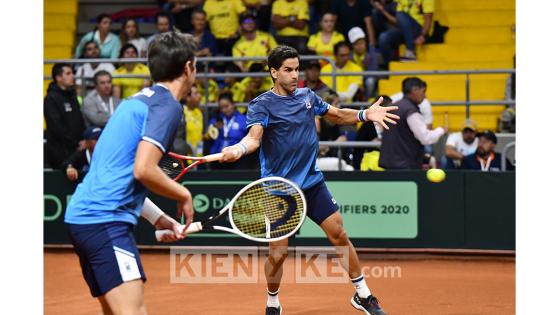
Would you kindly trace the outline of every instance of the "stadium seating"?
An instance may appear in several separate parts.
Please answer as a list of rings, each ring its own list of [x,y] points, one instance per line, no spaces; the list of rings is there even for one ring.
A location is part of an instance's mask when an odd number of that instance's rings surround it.
[[[78,0],[45,0],[44,5],[44,59],[54,59],[71,58],[75,43],[76,19],[78,11]],[[44,65],[44,74],[50,76],[52,65]],[[44,92],[46,95],[46,89],[50,81],[44,80]]]
[[[419,48],[417,52],[418,61],[406,63],[402,62],[390,62],[390,71],[437,70],[484,69],[497,69],[512,68],[515,51],[515,39],[511,28],[515,23],[515,0],[472,1],[456,0],[436,1],[435,20],[450,28],[446,35],[444,44],[430,44]],[[428,83],[428,98],[432,101],[464,101],[466,97],[465,75],[426,75],[420,77]],[[470,80],[470,100],[499,100],[504,98],[507,74],[493,74],[491,75],[471,75]],[[480,129],[497,130],[500,115],[504,108],[501,104],[491,106],[471,106],[471,115],[478,123]],[[465,106],[433,106],[434,126],[442,126],[445,112],[449,113],[450,128],[458,131],[465,117]],[[400,90],[403,76],[392,76],[387,80],[380,81],[380,93],[390,95]]]

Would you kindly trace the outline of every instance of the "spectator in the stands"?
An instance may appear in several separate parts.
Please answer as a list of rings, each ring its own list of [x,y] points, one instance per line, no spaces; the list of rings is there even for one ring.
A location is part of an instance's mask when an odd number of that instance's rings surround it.
[[[204,1],[205,0],[182,0],[178,1],[174,0],[168,0],[169,4],[163,9],[167,8],[173,17],[175,26],[183,33],[189,33],[193,31],[194,25],[191,24],[191,19],[194,11],[200,8]]]
[[[271,20],[273,25],[276,30],[276,39],[279,44],[291,46],[300,52],[304,52],[306,49],[308,37],[309,10],[307,0],[275,0],[272,6],[272,16]]]
[[[221,93],[229,92],[233,95],[238,95],[242,92],[243,88],[239,79],[239,78],[228,76],[224,76],[224,86],[220,89]],[[240,68],[232,62],[230,62],[225,65],[224,69],[224,73],[238,73],[242,72]]]
[[[466,119],[460,132],[451,133],[446,140],[445,150],[445,154],[441,161],[442,168],[449,169],[461,168],[461,161],[465,156],[470,155],[476,152],[478,145],[478,139],[476,136],[477,127],[475,122],[470,119]]]
[[[191,20],[193,28],[191,32],[195,39],[198,45],[198,49],[195,56],[202,57],[208,57],[216,55],[217,53],[216,39],[212,34],[207,28],[206,21],[206,13],[202,10],[195,10],[192,14]]]
[[[318,61],[314,60],[309,61],[301,63],[304,67],[304,71],[305,75],[303,79],[298,82],[298,87],[303,88],[307,87],[313,91],[318,95],[323,98],[328,91],[332,91],[320,78],[321,65]]]
[[[434,0],[416,0],[412,1],[406,0],[398,0],[397,13],[396,11],[397,28],[390,29],[381,34],[379,38],[379,46],[383,55],[384,64],[388,64],[399,44],[404,43],[406,47],[405,55],[400,59],[414,61],[416,58],[415,46],[424,44],[432,29],[432,19],[434,11]]]
[[[85,125],[74,87],[74,76],[71,65],[62,63],[56,63],[52,69],[52,76],[53,80],[48,87],[47,94],[44,100],[44,116],[46,124],[46,150],[45,154],[49,165],[53,168],[59,168],[62,162],[66,159],[76,150],[83,147],[82,136],[85,129]]]
[[[101,13],[97,18],[97,22],[94,30],[85,34],[81,39],[75,50],[75,58],[79,58],[82,54],[85,43],[91,40],[95,40],[100,46],[100,58],[110,58],[114,59],[118,57],[121,44],[119,37],[111,32],[111,28],[112,20],[111,16],[105,13]]]
[[[150,86],[150,82],[149,75],[150,75],[149,68],[145,65],[141,63],[125,63],[114,71],[113,76],[126,74],[131,75],[143,75],[147,78],[113,78],[113,95],[119,99],[124,99],[129,97],[140,91],[142,88]],[[136,47],[131,44],[125,44],[121,49],[119,58],[138,58],[138,53]]]
[[[255,16],[248,14],[241,15],[241,36],[232,48],[232,55],[235,57],[266,57],[271,50],[275,48],[277,44],[273,36],[268,33],[261,31],[257,29],[256,18]],[[237,61],[234,63],[244,71],[248,71],[249,67],[256,61]]]
[[[375,126],[373,122],[369,121],[360,124],[357,131],[355,141],[372,141],[379,137]],[[353,167],[356,169],[361,169],[361,164],[365,151],[371,152],[371,149],[361,148],[353,148]],[[392,105],[393,101],[389,96],[382,95],[383,99],[381,106],[388,106]],[[368,165],[367,169],[376,169],[376,165]]]
[[[497,136],[491,131],[487,130],[479,134],[479,143],[476,152],[463,158],[461,162],[461,168],[463,169],[478,170],[486,172],[491,171],[501,171],[502,167],[502,157],[500,153],[495,152],[495,147],[497,143]],[[506,170],[512,170],[515,168],[507,158],[506,161]]]
[[[246,77],[240,82],[241,88],[238,95],[233,95],[233,100],[236,102],[250,102],[256,97],[272,88],[273,84],[271,77],[269,75],[264,77]],[[249,68],[249,72],[253,73],[256,72],[265,72],[265,67],[263,63],[259,63],[255,62]],[[244,113],[245,113],[246,108],[244,107],[239,110]]]
[[[96,73],[100,71],[106,71],[112,73],[115,69],[112,63],[95,63],[89,62],[81,65],[77,67],[75,78],[77,95],[80,97],[82,96],[82,76],[84,79],[83,83],[85,88],[84,95],[88,93],[95,88],[95,84],[93,78]],[[95,59],[100,57],[100,51],[99,46],[95,40],[92,40],[87,42],[84,46],[83,54],[80,58],[87,59]]]
[[[219,134],[217,138],[214,142],[210,150],[210,154],[220,153],[224,147],[238,143],[246,135],[246,117],[237,110],[234,104],[231,93],[222,93],[218,98],[219,112],[218,117],[214,117],[209,120],[209,125],[212,125],[218,128]]]
[[[267,32],[269,31],[271,23],[271,16],[272,4],[273,0],[242,0],[247,9],[247,12],[257,17],[257,24],[260,30]]]
[[[140,36],[138,24],[135,19],[131,18],[127,18],[123,23],[121,28],[120,35],[120,40],[122,45],[129,43],[134,45],[139,53],[139,57],[146,57],[147,51],[147,43],[146,39]]]
[[[119,104],[120,100],[112,95],[112,77],[110,73],[106,71],[99,71],[94,75],[95,89],[88,94],[84,100],[82,110],[86,126],[91,126],[104,127],[110,117],[114,112]]]
[[[424,99],[418,106],[421,114],[426,124],[428,129],[432,129],[433,124],[433,120],[432,107],[430,102],[428,98],[424,98]],[[395,103],[403,99],[404,95],[402,91],[391,95],[391,98]]]
[[[515,103],[508,105],[506,109],[502,113],[499,126],[499,131],[505,133],[515,133],[515,129],[516,123],[515,119],[516,113],[516,108]],[[516,77],[515,73],[511,73],[506,82],[505,100],[510,101],[515,101],[516,95]],[[513,66],[515,70],[516,67],[516,59],[514,55],[513,62]]]
[[[218,54],[227,56],[231,56],[231,51],[233,46],[239,37],[238,33],[239,25],[239,16],[246,12],[246,8],[241,0],[206,0],[202,9],[206,12],[210,30],[216,39]]]
[[[383,132],[383,137],[381,149],[379,165],[384,168],[389,169],[420,169],[423,163],[424,151],[423,146],[436,143],[447,131],[447,127],[439,127],[433,130],[428,129],[418,107],[426,95],[427,83],[416,77],[409,77],[402,81],[402,91],[405,98],[393,104],[398,107],[396,114],[401,117],[397,125]]]
[[[186,99],[186,105],[184,109],[184,113],[186,124],[186,141],[190,148],[193,156],[203,156],[203,140],[204,118],[204,114],[200,108],[201,94],[197,87],[193,86],[189,94]]]
[[[397,0],[369,0],[372,7],[372,21],[375,31],[376,43],[378,43],[379,35],[384,32],[397,26],[396,12],[397,4]]]
[[[369,46],[375,46],[375,32],[373,26],[371,15],[371,7],[368,0],[332,0],[331,5],[331,9],[337,17],[337,31],[347,37],[350,29],[357,26],[366,31],[367,37],[367,42]]]
[[[164,12],[161,12],[157,13],[155,20],[156,20],[156,33],[147,38],[147,46],[149,47],[150,43],[154,40],[156,36],[162,33],[168,32],[172,30],[173,28],[171,15],[167,12],[162,11]]]
[[[368,46],[366,40],[366,36],[363,30],[357,26],[349,30],[348,37],[353,47],[350,58],[354,63],[360,67],[362,71],[373,71],[377,70],[377,57],[374,46]],[[363,81],[365,89],[365,98],[368,99],[373,96],[375,87],[375,78],[371,76],[365,76]]]
[[[85,172],[89,171],[89,167],[94,150],[103,128],[97,127],[89,127],[83,132],[84,145],[84,149],[75,151],[61,164],[61,169],[65,171],[67,177],[69,181],[74,181],[78,180],[80,171]]]
[[[320,28],[320,31],[310,36],[307,44],[307,48],[311,54],[316,54],[328,57],[332,57],[333,55],[334,45],[337,43],[345,40],[344,36],[335,30],[336,20],[336,16],[332,12],[328,12],[323,15],[319,24]],[[321,65],[325,65],[327,62],[323,60],[320,60]]]
[[[351,102],[354,98],[359,90],[362,86],[362,76],[357,75],[355,76],[336,76],[336,90],[341,102]],[[334,47],[335,61],[336,71],[341,72],[362,72],[361,68],[352,61],[350,60],[351,52],[351,46],[346,42],[339,42]],[[321,79],[329,88],[333,89],[333,82],[331,74],[333,70],[330,63],[321,68]]]

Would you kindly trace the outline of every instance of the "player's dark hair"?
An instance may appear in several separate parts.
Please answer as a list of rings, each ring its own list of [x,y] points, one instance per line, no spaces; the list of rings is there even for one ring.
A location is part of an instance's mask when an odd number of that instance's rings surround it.
[[[352,49],[350,44],[348,42],[344,41],[339,41],[341,42],[336,43],[333,48],[334,55],[336,56],[340,48],[345,47],[346,47],[350,50]]]
[[[299,59],[299,55],[296,49],[290,46],[280,45],[273,49],[270,53],[267,61],[269,69],[275,68],[273,69],[279,70],[282,64],[286,59],[297,58]]]
[[[55,83],[56,83],[56,77],[62,75],[64,67],[68,67],[72,69],[72,67],[70,64],[66,63],[56,63],[53,67],[51,73],[52,78]]]
[[[414,87],[422,88],[426,88],[427,86],[426,82],[417,77],[407,77],[409,78],[405,78],[402,82],[402,91],[404,95],[406,95],[410,93]]]
[[[137,47],[130,43],[126,43],[128,44],[123,45],[120,50],[119,54],[119,58],[124,58],[124,55],[125,51],[131,48],[135,50],[137,57],[139,53]]]
[[[183,74],[186,62],[191,60],[194,64],[195,53],[197,49],[197,45],[192,35],[188,34],[182,34],[174,32],[167,32],[162,34],[157,35],[155,39],[150,44],[148,51],[148,66],[150,71],[151,77],[154,82],[171,81],[179,77]],[[193,66],[193,71],[195,70]]]
[[[227,100],[231,103],[234,104],[233,97],[232,93],[228,91],[221,93],[218,97],[218,102],[223,99]]]
[[[96,87],[98,84],[98,78],[102,76],[109,76],[112,80],[112,78],[111,74],[107,71],[103,70],[100,70],[94,74],[93,80]]]

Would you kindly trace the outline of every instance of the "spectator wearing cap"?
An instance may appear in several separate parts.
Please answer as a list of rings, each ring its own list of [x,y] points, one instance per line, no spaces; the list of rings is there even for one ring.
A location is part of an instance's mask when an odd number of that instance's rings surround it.
[[[363,81],[362,76],[357,75],[353,76],[336,76],[336,85],[335,90],[339,97],[341,102],[351,102],[359,90],[363,85]],[[339,42],[334,47],[336,72],[362,72],[361,68],[350,59],[351,53],[351,46],[346,42]],[[331,89],[333,89],[333,82],[331,74],[333,70],[331,64],[326,64],[321,70],[321,80]]]
[[[85,125],[78,100],[74,88],[74,77],[72,68],[69,64],[61,63],[56,63],[52,69],[52,76],[53,80],[48,87],[47,94],[44,100],[44,116],[46,124],[46,137],[45,154],[48,164],[53,168],[59,168],[62,162],[76,150],[83,146],[82,137],[85,127]]]
[[[377,59],[374,46],[368,46],[366,40],[366,35],[360,27],[354,27],[348,32],[348,37],[353,49],[350,57],[353,62],[360,67],[362,71],[373,71],[377,70]],[[364,77],[365,95],[367,99],[373,96],[375,85],[375,77]]]
[[[203,9],[206,13],[210,30],[216,39],[218,54],[229,56],[232,54],[232,48],[238,38],[239,18],[242,14],[246,12],[246,8],[241,0],[206,0],[203,6]]]
[[[119,51],[121,44],[119,37],[111,32],[112,19],[110,15],[102,12],[102,14],[98,15],[96,21],[96,25],[93,31],[86,33],[81,39],[76,48],[74,57],[78,58],[82,56],[85,43],[94,40],[100,45],[100,58],[110,58],[114,59],[118,57]]]
[[[94,75],[95,89],[88,94],[84,100],[84,103],[82,109],[86,126],[90,126],[105,127],[106,123],[117,107],[120,101],[119,99],[112,95],[112,77],[110,73],[106,71],[99,71]]]
[[[466,156],[470,155],[476,152],[479,140],[476,136],[477,127],[475,122],[470,119],[466,119],[460,132],[451,133],[446,140],[445,153],[444,157],[442,159],[442,168],[451,169],[460,168],[462,159]]]
[[[258,30],[257,29],[257,21],[255,16],[248,14],[244,14],[241,19],[241,37],[237,41],[233,47],[232,52],[233,57],[266,57],[270,51],[276,47],[277,45],[276,41],[273,36],[268,33]],[[249,68],[255,61],[236,61],[235,64],[240,67],[243,71],[247,71]]]
[[[85,146],[83,150],[77,150],[71,155],[62,163],[61,168],[66,171],[67,178],[71,181],[76,181],[79,176],[79,171],[87,172],[89,169],[89,167],[94,150],[103,128],[95,127],[88,127],[84,132],[83,137],[85,141]]]
[[[418,106],[425,97],[427,86],[425,82],[416,77],[409,77],[402,81],[402,90],[405,98],[393,104],[399,107],[395,114],[401,118],[397,125],[383,132],[383,136],[380,153],[380,158],[379,165],[384,168],[389,169],[420,169],[423,163],[424,151],[423,146],[436,143],[447,131],[447,127],[439,127],[433,130],[428,129],[423,119]]]
[[[502,161],[501,154],[495,152],[495,147],[497,143],[497,136],[491,131],[487,130],[478,135],[479,139],[478,146],[475,153],[466,156],[461,160],[461,169],[478,170],[485,172],[492,171],[502,171]],[[506,161],[506,170],[513,170],[514,167],[507,158]]]
[[[336,20],[336,16],[331,12],[325,12],[322,17],[319,24],[320,28],[320,31],[310,36],[307,44],[307,48],[311,54],[315,54],[328,57],[332,57],[333,55],[334,45],[337,43],[345,40],[344,36],[335,30]],[[320,60],[321,65],[325,65],[327,62],[323,60]]]
[[[371,6],[368,0],[331,0],[331,10],[337,17],[337,31],[347,36],[351,28],[357,26],[366,31],[369,46],[375,46],[375,32],[373,26],[371,15]]]
[[[273,26],[276,30],[276,38],[279,44],[291,46],[300,52],[305,52],[307,41],[309,33],[308,29],[308,25],[310,18],[308,0],[276,0],[272,6],[272,16],[271,21]]]
[[[149,68],[145,65],[141,63],[125,63],[114,71],[113,75],[121,75],[125,74],[138,75],[143,75],[147,78],[115,78],[113,81],[113,96],[119,99],[124,99],[129,97],[140,91],[142,88],[150,86],[150,81],[149,77],[150,73]],[[119,58],[138,58],[138,52],[135,46],[129,43],[122,46]]]

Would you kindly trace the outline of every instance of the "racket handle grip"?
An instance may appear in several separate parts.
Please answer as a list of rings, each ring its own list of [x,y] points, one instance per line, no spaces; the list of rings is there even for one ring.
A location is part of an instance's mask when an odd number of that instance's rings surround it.
[[[162,240],[165,235],[174,235],[174,231],[167,229],[163,230],[159,230],[155,231],[155,237],[157,241],[161,242]],[[202,230],[202,224],[199,222],[193,222],[193,223],[189,225],[186,231],[186,234],[194,233]]]
[[[208,155],[204,157],[205,162],[211,162],[220,161],[222,159],[223,155],[223,153],[218,153],[214,154]]]

